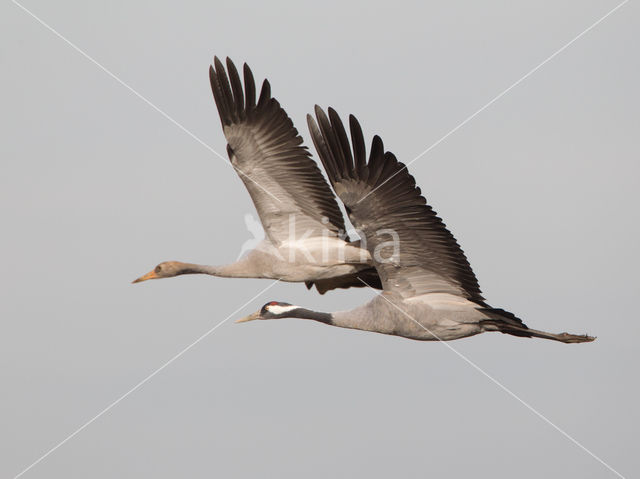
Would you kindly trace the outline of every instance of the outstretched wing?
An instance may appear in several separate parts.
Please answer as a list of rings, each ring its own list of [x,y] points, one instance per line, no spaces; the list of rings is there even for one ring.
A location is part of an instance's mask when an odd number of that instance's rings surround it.
[[[237,70],[232,61],[227,58],[228,76],[221,61],[216,57],[210,71],[210,79],[214,97],[228,144],[227,149],[232,163],[245,185],[254,203],[267,236],[275,245],[297,237],[336,236],[345,231],[344,220],[334,196],[317,165],[311,158],[291,120],[276,99],[272,98],[268,81],[264,81],[257,102],[255,82],[250,68],[245,64],[243,69],[244,89]]]
[[[463,252],[453,236],[426,201],[404,164],[398,162],[392,153],[384,151],[383,142],[378,136],[374,136],[368,163],[362,131],[356,117],[350,116],[351,147],[342,122],[335,111],[329,107],[329,118],[320,107],[315,108],[318,125],[311,116],[307,117],[313,141],[335,191],[344,204],[354,226],[363,236],[380,277],[384,290],[397,292],[406,298],[429,293],[450,293],[484,304],[477,280]]]

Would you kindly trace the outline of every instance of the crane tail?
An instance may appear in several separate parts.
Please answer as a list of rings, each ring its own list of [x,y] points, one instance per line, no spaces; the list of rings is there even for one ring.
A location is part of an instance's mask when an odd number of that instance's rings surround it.
[[[481,326],[487,331],[498,331],[504,334],[508,334],[523,337],[533,337],[558,341],[565,343],[575,343],[592,342],[597,338],[585,334],[581,335],[572,334],[565,332],[556,334],[529,328],[524,325],[519,325],[497,319],[491,319],[489,320],[484,320],[480,322]]]
[[[497,331],[506,334],[522,337],[535,337],[545,339],[553,340],[565,343],[577,343],[594,341],[596,338],[585,334],[581,335],[570,334],[565,332],[556,334],[528,328],[521,320],[512,313],[499,308],[493,308],[485,304],[481,307],[477,309],[490,318],[479,322],[485,331]]]

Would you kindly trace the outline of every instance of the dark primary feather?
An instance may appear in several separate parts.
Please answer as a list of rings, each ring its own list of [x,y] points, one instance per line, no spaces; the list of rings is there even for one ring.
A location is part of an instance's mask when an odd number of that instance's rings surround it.
[[[429,293],[444,292],[458,295],[484,305],[484,301],[476,278],[462,250],[443,222],[426,202],[414,180],[402,163],[398,162],[392,153],[384,151],[382,140],[378,136],[374,136],[368,164],[361,127],[355,117],[350,116],[351,148],[344,127],[335,111],[330,108],[328,118],[321,108],[316,107],[317,125],[312,117],[308,115],[308,122],[313,140],[334,190],[343,202],[354,226],[366,238],[366,246],[371,254],[385,290],[399,292],[404,298]],[[391,234],[383,230],[394,230],[399,239],[399,255],[392,257],[393,247],[384,243],[392,240]]]
[[[256,88],[252,72],[245,63],[243,70],[244,86],[233,62],[227,58],[226,69],[220,60],[216,57],[210,71],[211,86],[228,146],[229,156],[251,196],[268,237],[277,244],[289,238],[289,216],[295,215],[296,234],[302,235],[311,230],[311,236],[320,236],[329,232],[329,236],[337,236],[345,230],[344,221],[335,198],[317,165],[311,158],[291,120],[276,99],[272,98],[269,82],[265,80],[256,104]]]
[[[371,267],[358,272],[347,275],[319,280],[305,282],[307,289],[311,289],[314,285],[319,293],[323,294],[330,290],[341,288],[347,289],[354,287],[370,287],[376,289],[382,289],[382,285],[376,269]]]

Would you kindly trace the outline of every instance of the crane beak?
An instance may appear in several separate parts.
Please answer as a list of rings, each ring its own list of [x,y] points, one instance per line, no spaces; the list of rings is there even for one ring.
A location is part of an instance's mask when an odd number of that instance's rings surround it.
[[[243,318],[239,319],[234,322],[238,323],[241,323],[259,319],[261,318],[260,313],[259,311]]]
[[[132,284],[138,283],[144,281],[151,279],[157,279],[158,277],[155,272],[155,270],[153,270],[148,273],[132,281]]]

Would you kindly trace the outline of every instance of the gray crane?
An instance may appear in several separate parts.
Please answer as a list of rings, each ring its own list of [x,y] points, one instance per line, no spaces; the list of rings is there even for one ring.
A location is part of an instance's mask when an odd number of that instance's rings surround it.
[[[328,313],[314,311],[287,303],[273,301],[264,305],[260,311],[237,321],[241,322],[260,319],[297,318],[314,320],[329,325],[399,336],[417,340],[452,340],[492,331],[523,337],[536,337],[571,343],[594,341],[594,337],[564,333],[556,334],[530,329],[512,313],[488,305],[483,298],[476,278],[462,250],[443,222],[427,203],[405,165],[397,161],[393,154],[385,151],[381,138],[374,135],[368,162],[361,128],[354,116],[349,117],[351,142],[337,113],[329,107],[328,116],[316,105],[316,121],[308,115],[308,122],[314,143],[334,190],[345,206],[350,219],[357,230],[361,231],[382,283],[383,292],[367,303],[352,310]],[[379,231],[395,231],[398,245],[384,244]]]
[[[305,282],[309,289],[315,285],[320,294],[335,288],[362,287],[364,281],[381,289],[380,281],[367,250],[360,247],[358,241],[349,241],[345,231],[344,219],[333,194],[316,163],[311,157],[292,121],[276,99],[272,97],[269,81],[264,80],[258,99],[253,75],[246,62],[243,68],[244,88],[235,64],[227,57],[227,73],[221,61],[216,56],[209,72],[213,94],[227,142],[227,152],[233,166],[240,176],[252,199],[266,234],[264,240],[237,262],[221,266],[213,266],[171,261],[162,262],[148,273],[136,279],[133,283],[188,274],[204,274],[221,277],[277,279],[290,282]]]

